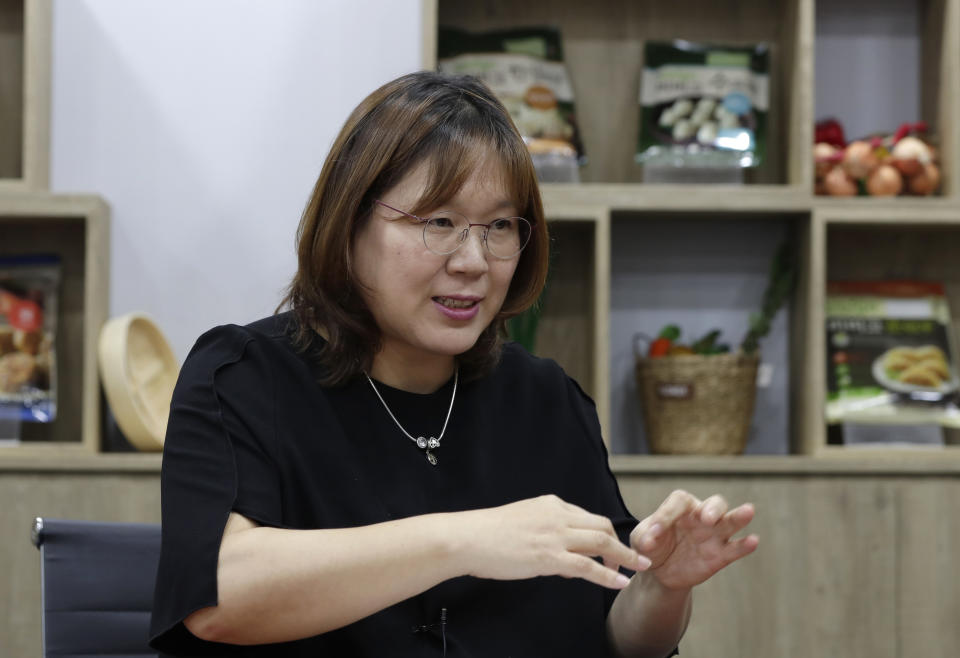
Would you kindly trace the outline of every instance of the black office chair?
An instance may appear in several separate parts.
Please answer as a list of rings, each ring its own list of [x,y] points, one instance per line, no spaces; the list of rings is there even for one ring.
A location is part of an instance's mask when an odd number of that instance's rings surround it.
[[[160,550],[160,524],[110,523],[36,518],[31,538],[41,553],[42,620],[43,657],[60,658],[109,654],[112,658],[157,656],[147,645],[155,577]]]

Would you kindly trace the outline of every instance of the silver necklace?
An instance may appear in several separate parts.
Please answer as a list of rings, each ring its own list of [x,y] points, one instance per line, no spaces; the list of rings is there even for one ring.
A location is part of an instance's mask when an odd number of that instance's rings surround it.
[[[459,372],[458,366],[455,373],[453,390],[445,421],[442,429],[438,437],[426,437],[420,436],[416,438],[406,431],[396,418],[383,398],[369,375],[365,371],[364,374],[373,390],[394,422],[403,433],[421,449],[426,451],[426,457],[430,464],[436,466],[438,462],[437,457],[432,451],[440,447],[440,443],[445,433],[456,395]]]

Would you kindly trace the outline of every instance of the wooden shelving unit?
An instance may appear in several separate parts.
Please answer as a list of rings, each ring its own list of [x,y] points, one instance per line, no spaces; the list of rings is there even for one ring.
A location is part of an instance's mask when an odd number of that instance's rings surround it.
[[[109,208],[100,197],[81,195],[55,195],[48,192],[49,172],[51,61],[51,0],[5,0],[0,3],[0,256],[40,254],[58,256],[61,264],[56,343],[57,418],[51,423],[23,423],[20,445],[0,447],[0,456],[21,458],[68,456],[100,450],[101,402],[96,356],[98,332],[107,318],[109,286]]]
[[[50,75],[51,59],[51,0],[6,0],[0,3],[0,194],[12,191],[41,190],[48,188],[49,170]]]
[[[559,266],[571,273],[592,265],[591,281],[596,293],[593,306],[584,304],[581,334],[545,341],[537,351],[555,358],[569,369],[596,398],[606,437],[614,452],[624,445],[624,435],[634,432],[625,396],[614,394],[631,383],[624,377],[627,348],[610,337],[624,335],[609,304],[622,278],[610,256],[618,222],[672,221],[696,218],[722,226],[749,218],[786,224],[800,254],[801,274],[782,339],[788,344],[786,393],[779,392],[790,421],[780,440],[784,454],[847,456],[845,449],[827,445],[823,410],[825,381],[824,308],[828,277],[929,276],[946,281],[955,318],[960,311],[960,277],[951,260],[960,230],[960,0],[911,0],[918,17],[919,64],[918,105],[939,140],[943,180],[940,196],[930,198],[836,199],[813,195],[812,151],[817,30],[815,0],[677,0],[667,3],[602,0],[592,3],[564,0],[515,3],[508,0],[425,0],[423,19],[423,67],[435,68],[438,25],[474,30],[551,24],[561,30],[566,62],[576,96],[577,114],[589,162],[581,171],[581,184],[545,184],[541,186],[551,231],[586,207],[597,227],[588,260]],[[767,163],[748,175],[743,186],[643,184],[642,169],[633,161],[638,125],[638,93],[644,40],[675,38],[721,43],[769,42],[771,49],[771,131]],[[929,240],[948,236],[934,264],[896,270],[874,267],[869,253],[842,264],[830,255],[836,240],[870,234],[881,227],[916,250]],[[929,459],[928,451],[889,451],[901,458]],[[936,454],[960,458],[960,451],[952,445]],[[580,365],[588,349],[596,366],[589,370]],[[556,245],[561,248],[567,233],[561,228]],[[877,98],[863,98],[862,103],[883,102]],[[674,254],[691,261],[691,253]],[[567,320],[571,332],[577,323]],[[886,11],[877,5],[870,12]]]

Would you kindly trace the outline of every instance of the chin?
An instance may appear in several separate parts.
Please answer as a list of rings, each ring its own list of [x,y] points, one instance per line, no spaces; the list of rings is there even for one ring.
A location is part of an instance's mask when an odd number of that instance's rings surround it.
[[[457,356],[470,350],[476,343],[479,338],[480,334],[476,333],[468,337],[463,336],[453,337],[437,340],[431,345],[432,351],[448,356]]]

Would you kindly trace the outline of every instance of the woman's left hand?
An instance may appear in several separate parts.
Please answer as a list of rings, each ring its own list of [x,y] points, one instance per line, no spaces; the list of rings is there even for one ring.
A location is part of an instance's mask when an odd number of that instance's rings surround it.
[[[631,533],[630,542],[634,549],[652,561],[649,573],[668,589],[688,589],[705,581],[722,568],[755,550],[759,541],[755,534],[733,540],[734,535],[747,526],[754,517],[754,506],[748,503],[731,510],[723,497],[715,495],[701,501],[686,491],[676,490],[670,494],[654,513],[641,521]]]

